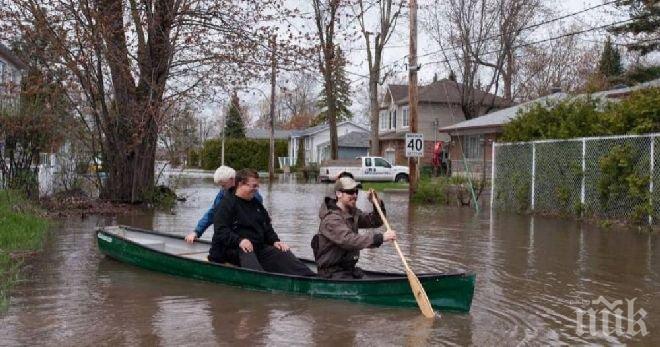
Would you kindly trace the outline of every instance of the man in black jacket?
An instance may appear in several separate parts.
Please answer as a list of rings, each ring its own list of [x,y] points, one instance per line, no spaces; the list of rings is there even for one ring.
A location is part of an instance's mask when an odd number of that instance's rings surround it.
[[[273,229],[268,213],[262,204],[254,197],[259,187],[259,179],[256,171],[249,169],[244,169],[237,173],[235,179],[236,186],[227,192],[214,216],[214,232],[211,248],[209,252],[209,260],[215,262],[229,262],[242,267],[255,270],[305,276],[315,276],[314,272],[296,258],[290,250],[287,244],[281,241]]]

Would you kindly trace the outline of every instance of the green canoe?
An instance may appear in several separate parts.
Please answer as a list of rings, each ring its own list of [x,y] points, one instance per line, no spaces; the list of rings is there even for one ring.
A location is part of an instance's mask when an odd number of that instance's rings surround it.
[[[331,280],[314,277],[304,277],[256,271],[228,265],[213,263],[206,260],[210,245],[208,241],[200,240],[191,245],[186,243],[181,236],[123,226],[114,226],[97,229],[97,240],[100,251],[110,257],[137,266],[170,274],[226,284],[254,290],[298,294],[391,306],[418,307],[405,274],[365,271],[365,278],[358,280]],[[473,298],[475,275],[461,272],[455,273],[423,273],[417,274],[433,306],[437,310],[468,312]],[[313,270],[317,270],[313,261],[300,259]]]

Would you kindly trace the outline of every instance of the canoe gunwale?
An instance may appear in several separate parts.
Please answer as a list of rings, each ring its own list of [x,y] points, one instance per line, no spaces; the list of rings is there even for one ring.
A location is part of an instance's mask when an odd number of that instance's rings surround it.
[[[365,273],[377,276],[388,276],[391,278],[355,279],[328,279],[316,276],[312,277],[276,273],[260,271],[195,259],[171,253],[148,247],[135,241],[105,229],[113,228],[124,229],[128,231],[139,232],[167,238],[185,240],[184,236],[160,232],[153,230],[142,229],[123,225],[118,226],[104,227],[96,227],[96,234],[103,234],[109,237],[121,239],[123,241],[144,249],[148,251],[179,259],[183,261],[194,262],[208,266],[212,266],[271,277],[293,279],[301,281],[321,281],[331,283],[382,283],[407,281],[407,277],[405,273],[398,273],[364,270]],[[416,273],[420,281],[424,282],[428,280],[433,280],[437,278],[464,277],[475,276],[471,273],[459,271],[448,273]],[[308,259],[298,258],[305,263],[314,263],[314,261]],[[197,242],[211,245],[211,242],[204,240],[197,240]]]

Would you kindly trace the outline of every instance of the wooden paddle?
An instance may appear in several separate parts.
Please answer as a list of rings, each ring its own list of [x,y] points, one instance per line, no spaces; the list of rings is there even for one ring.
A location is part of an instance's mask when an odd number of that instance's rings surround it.
[[[418,278],[409,267],[405,258],[396,240],[393,240],[394,245],[403,263],[413,294],[423,315],[428,318],[435,318],[435,313],[433,309],[426,293]],[[392,230],[381,209],[380,204],[377,199],[375,192],[371,189],[370,191],[373,203],[388,231]]]

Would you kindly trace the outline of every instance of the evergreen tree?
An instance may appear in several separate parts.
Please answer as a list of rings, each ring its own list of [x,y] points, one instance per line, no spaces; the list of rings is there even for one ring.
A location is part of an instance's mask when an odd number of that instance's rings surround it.
[[[623,35],[630,34],[634,35],[635,40],[632,44],[627,46],[629,50],[637,51],[644,55],[660,49],[660,30],[657,29],[660,27],[660,6],[657,0],[620,0],[615,5],[619,7],[627,7],[632,21],[614,27],[608,30],[617,35]]]
[[[455,82],[457,81],[457,79],[456,75],[453,70],[450,70],[450,73],[448,77],[449,80]]]
[[[240,101],[235,91],[231,98],[229,106],[228,114],[225,127],[225,136],[229,138],[245,138],[245,127],[241,116],[240,107]]]
[[[608,37],[602,52],[599,64],[599,70],[602,74],[608,78],[611,78],[619,76],[622,74],[623,70],[621,62],[621,57],[619,51],[612,43],[610,38]]]
[[[332,79],[335,86],[335,90],[337,103],[337,122],[339,122],[352,119],[353,115],[349,108],[352,104],[350,82],[346,76],[346,67],[347,61],[343,52],[338,46],[335,52],[335,60],[332,75]],[[316,106],[323,111],[313,120],[313,126],[327,122],[327,105],[325,87],[324,87],[320,94],[320,98]]]

